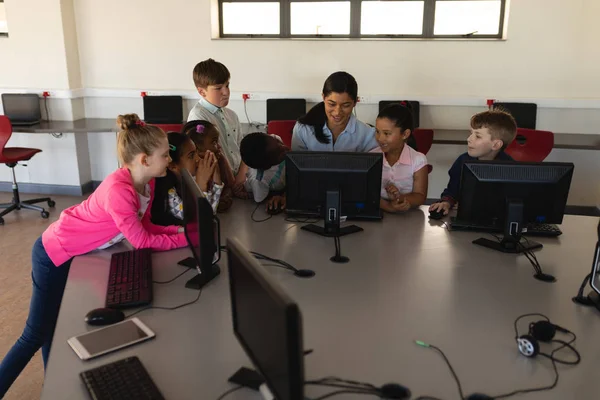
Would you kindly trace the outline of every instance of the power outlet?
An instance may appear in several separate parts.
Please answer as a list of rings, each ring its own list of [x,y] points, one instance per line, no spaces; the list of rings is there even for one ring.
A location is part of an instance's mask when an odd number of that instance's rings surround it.
[[[242,98],[244,101],[251,100],[259,100],[260,98],[261,97],[254,93],[244,93],[242,94]]]
[[[44,98],[50,97],[51,95],[49,91],[43,91],[42,96]]]
[[[359,103],[369,103],[370,99],[369,97],[365,96],[358,96],[357,101]]]

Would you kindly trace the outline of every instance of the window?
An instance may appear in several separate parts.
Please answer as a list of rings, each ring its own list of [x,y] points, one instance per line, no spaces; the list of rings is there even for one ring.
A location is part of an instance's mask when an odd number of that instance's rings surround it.
[[[479,38],[502,38],[505,14],[506,0],[297,0],[219,0],[220,37],[268,37],[291,38],[299,37],[334,38],[448,38],[468,39]]]
[[[0,0],[0,36],[7,36],[8,34],[8,28],[6,19],[5,6],[4,1]]]

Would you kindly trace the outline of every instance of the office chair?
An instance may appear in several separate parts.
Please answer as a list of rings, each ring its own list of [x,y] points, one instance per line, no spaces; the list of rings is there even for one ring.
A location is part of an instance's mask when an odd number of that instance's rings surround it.
[[[516,137],[504,151],[517,161],[541,162],[547,157],[552,150],[554,143],[554,134],[549,131],[543,131],[530,129],[518,128]]]
[[[6,164],[12,171],[13,181],[12,185],[13,189],[13,198],[11,203],[0,204],[0,209],[4,209],[0,214],[0,225],[4,224],[3,216],[15,210],[20,210],[21,208],[33,210],[41,212],[41,216],[45,219],[49,217],[49,213],[42,207],[33,205],[34,203],[47,202],[49,207],[55,207],[55,202],[49,198],[40,198],[21,201],[20,198],[14,169],[20,161],[26,161],[32,158],[33,156],[41,151],[40,149],[13,147],[5,147],[12,134],[12,126],[7,116],[0,115],[0,163]]]
[[[432,145],[434,136],[434,131],[431,129],[426,129],[416,128],[413,133],[418,151],[426,155],[430,149]]]
[[[183,128],[184,124],[151,124],[161,129],[165,132],[172,132],[170,131],[177,132],[181,132],[182,128]]]
[[[267,134],[274,134],[280,137],[285,146],[291,147],[293,129],[296,123],[296,120],[274,120],[268,122],[267,129]]]

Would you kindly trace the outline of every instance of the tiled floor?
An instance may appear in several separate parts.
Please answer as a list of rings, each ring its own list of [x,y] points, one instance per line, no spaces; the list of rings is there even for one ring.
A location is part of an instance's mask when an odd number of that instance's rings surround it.
[[[82,201],[85,197],[51,196],[56,202],[56,208],[48,209],[45,203],[39,204],[50,211],[50,219],[42,219],[39,212],[27,210],[15,211],[4,217],[5,222],[4,226],[0,226],[0,358],[1,360],[21,334],[27,317],[32,285],[31,278],[31,249],[33,244],[50,223],[56,220],[62,210]],[[41,357],[41,352],[38,352],[10,389],[5,398],[7,400],[17,400],[39,399],[43,382],[43,367]],[[10,202],[12,197],[11,193],[0,193],[0,203]],[[22,199],[28,199],[41,196],[22,194]]]

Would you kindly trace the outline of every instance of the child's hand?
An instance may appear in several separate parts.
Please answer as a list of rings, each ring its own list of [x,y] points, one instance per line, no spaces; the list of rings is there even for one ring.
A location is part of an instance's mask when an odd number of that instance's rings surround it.
[[[400,212],[404,212],[410,210],[411,206],[411,204],[407,201],[406,197],[401,197],[403,198],[399,198],[396,200],[391,200],[390,202],[394,210]]]
[[[385,189],[388,195],[391,200],[397,200],[399,199],[401,195],[399,190],[398,189],[394,184],[390,183],[385,187]]]
[[[429,211],[431,212],[435,211],[439,211],[443,212],[444,215],[448,215],[449,211],[450,211],[451,207],[450,203],[446,201],[442,201],[440,202],[434,203],[430,206]]]
[[[238,198],[245,199],[250,199],[250,195],[245,189],[243,181],[242,183],[238,183],[236,184],[232,187],[233,193],[234,196]]]
[[[208,182],[212,179],[215,169],[217,162],[215,155],[211,151],[206,151],[203,155],[199,161],[196,172],[196,182],[199,186],[202,191],[205,192],[208,190]]]
[[[272,210],[279,208],[279,209],[284,210],[286,206],[286,196],[284,195],[274,195],[276,196],[272,196],[267,202],[266,205],[266,209],[267,211]]]

